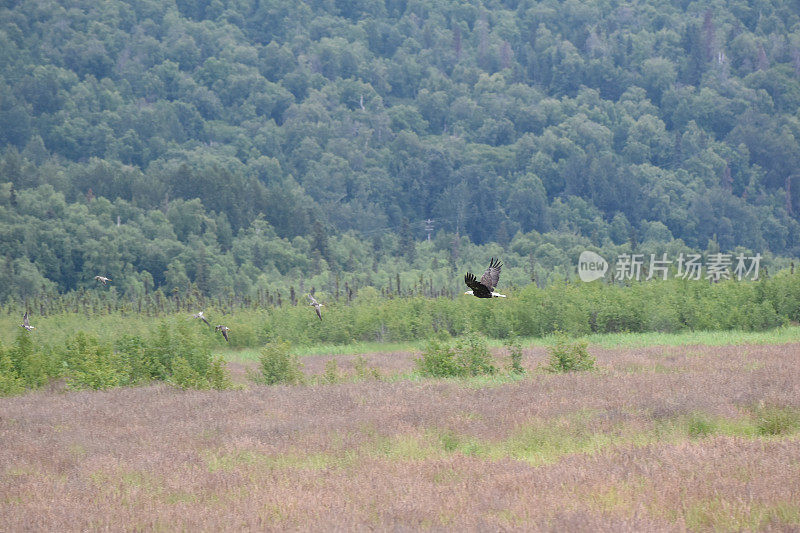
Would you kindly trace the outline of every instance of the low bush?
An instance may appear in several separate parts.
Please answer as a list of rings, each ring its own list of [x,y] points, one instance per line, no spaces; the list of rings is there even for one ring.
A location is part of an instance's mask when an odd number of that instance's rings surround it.
[[[360,381],[370,379],[379,380],[382,376],[380,370],[376,367],[370,367],[367,360],[362,355],[358,355],[353,362],[355,373],[355,378]]]
[[[169,381],[181,389],[208,389],[208,381],[195,370],[184,357],[178,356],[172,362],[172,372]]]
[[[63,356],[64,375],[70,388],[80,389],[85,388],[96,389],[105,389],[115,387],[127,382],[129,374],[123,366],[121,357],[113,351],[111,347],[100,343],[95,337],[79,332],[67,342]]]
[[[335,358],[326,362],[323,373],[320,378],[322,383],[331,384],[335,384],[340,382],[343,378],[339,370],[338,364]]]
[[[7,349],[0,349],[0,395],[14,394],[40,387],[57,378],[64,378],[70,389],[106,389],[119,386],[141,384],[153,381],[166,381],[183,388],[208,388],[223,389],[232,386],[224,360],[211,358],[210,337],[191,331],[190,327],[181,322],[170,324],[163,321],[147,339],[136,335],[123,335],[114,343],[102,341],[95,335],[80,331],[67,338],[64,344],[50,347],[36,342],[34,333],[20,331],[13,346]]]
[[[421,354],[420,358],[414,359],[419,373],[425,376],[438,377],[459,376],[459,371],[455,359],[455,352],[450,345],[438,339],[433,339],[428,342],[426,347]]]
[[[259,367],[260,373],[252,378],[256,381],[267,385],[282,384],[300,384],[306,381],[305,376],[302,371],[303,365],[299,360],[298,355],[291,353],[291,345],[287,342],[279,342],[268,343],[260,352],[259,363]]]
[[[25,382],[20,378],[11,358],[7,352],[3,348],[0,344],[0,396],[4,396],[16,394],[25,390]]]
[[[217,357],[212,359],[211,365],[207,374],[207,377],[210,387],[217,390],[223,390],[233,388],[233,384],[228,371],[225,360],[221,357]]]
[[[509,373],[514,374],[523,374],[526,372],[524,367],[521,364],[523,352],[522,347],[519,341],[516,337],[513,337],[504,344],[509,353],[510,362],[508,368]]]
[[[562,373],[576,371],[583,371],[595,369],[595,360],[593,356],[587,352],[588,342],[584,341],[570,341],[565,335],[558,335],[555,344],[547,349],[550,356],[549,364],[546,368],[549,372]]]
[[[462,373],[462,375],[471,376],[494,374],[498,371],[494,358],[488,348],[486,338],[478,334],[470,333],[457,339],[455,347],[456,355],[456,362]]]
[[[489,350],[485,338],[477,334],[471,333],[456,340],[454,345],[438,339],[431,340],[419,358],[415,360],[418,372],[424,376],[437,377],[458,377],[473,376],[497,373],[497,368],[494,359]]]

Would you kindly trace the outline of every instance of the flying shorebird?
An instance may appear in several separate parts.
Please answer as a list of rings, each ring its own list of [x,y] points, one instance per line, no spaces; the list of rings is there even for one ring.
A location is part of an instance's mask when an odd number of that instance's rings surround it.
[[[231,329],[226,326],[222,325],[218,325],[215,327],[215,331],[220,331],[227,342],[229,342],[228,335],[229,330]]]
[[[19,326],[25,328],[28,332],[36,328],[32,326],[29,323],[29,318],[27,310],[23,316],[23,322],[24,323]]]
[[[310,293],[308,296],[311,302],[311,303],[308,305],[316,307],[315,308],[316,313],[320,320],[322,320],[321,314],[321,310],[320,308],[325,304],[320,304]]]
[[[103,276],[98,275],[93,278],[96,280],[102,282],[104,286],[106,285],[108,281],[112,281],[111,278],[110,278]]]
[[[465,276],[465,284],[473,290],[464,292],[466,294],[473,295],[479,298],[504,297],[507,296],[494,292],[494,290],[498,283],[502,264],[499,260],[492,258],[489,266],[479,281],[476,278],[472,273],[468,272]]]
[[[210,324],[203,314],[203,310],[198,312],[199,313],[193,314],[191,318],[198,319],[200,319],[204,322],[210,327]]]

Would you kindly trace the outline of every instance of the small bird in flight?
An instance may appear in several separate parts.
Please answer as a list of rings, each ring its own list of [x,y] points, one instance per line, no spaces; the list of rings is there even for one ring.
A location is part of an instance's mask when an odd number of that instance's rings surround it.
[[[220,331],[227,342],[229,342],[228,335],[229,330],[231,329],[226,326],[222,325],[218,325],[215,327],[215,331]]]
[[[28,331],[32,331],[36,327],[31,326],[29,322],[29,316],[27,310],[23,316],[23,324],[19,325]]]
[[[210,328],[210,324],[208,321],[204,316],[203,311],[199,311],[198,313],[194,314],[193,314],[191,318],[203,320],[201,321],[205,322]]]
[[[310,293],[308,296],[311,302],[311,303],[308,305],[316,307],[315,308],[316,313],[320,320],[322,320],[321,314],[321,310],[320,308],[325,304],[320,304]]]
[[[104,286],[106,285],[108,281],[112,281],[111,278],[110,278],[103,276],[98,275],[93,278],[96,280],[102,282]]]
[[[479,298],[505,297],[507,296],[494,292],[494,290],[498,283],[502,264],[499,260],[492,258],[489,266],[479,281],[476,278],[472,273],[468,272],[465,276],[465,284],[473,290],[464,292],[466,294],[473,295]]]

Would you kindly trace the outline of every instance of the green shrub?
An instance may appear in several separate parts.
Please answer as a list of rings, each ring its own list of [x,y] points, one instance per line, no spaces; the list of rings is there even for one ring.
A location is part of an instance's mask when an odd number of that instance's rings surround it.
[[[64,359],[64,374],[70,387],[75,388],[105,389],[118,386],[125,383],[126,373],[122,367],[121,358],[112,351],[111,347],[100,343],[96,337],[80,332],[67,341]]]
[[[462,370],[462,375],[473,376],[489,374],[494,374],[498,371],[494,363],[494,359],[489,350],[485,337],[474,333],[470,333],[456,340],[456,363]]]
[[[334,384],[340,382],[342,378],[339,371],[338,364],[335,358],[326,362],[323,373],[321,377],[321,382],[329,384]]]
[[[300,362],[296,354],[292,354],[290,344],[286,342],[273,342],[266,345],[261,351],[259,361],[260,375],[255,380],[270,385],[283,383],[284,384],[300,384],[305,382],[305,377],[302,371],[303,366]]]
[[[4,396],[16,394],[22,392],[25,388],[25,383],[19,376],[9,355],[3,349],[0,344],[0,396]]]
[[[506,342],[505,346],[509,353],[510,361],[508,369],[509,373],[514,374],[524,374],[526,371],[521,363],[523,354],[522,346],[516,337],[513,337]]]
[[[701,413],[695,413],[688,418],[687,425],[687,429],[688,433],[691,438],[701,438],[713,434],[716,430],[717,427],[715,422],[705,414]]]
[[[127,372],[127,384],[139,384],[161,379],[168,374],[167,370],[146,341],[139,336],[125,335],[116,342],[115,347],[119,355],[122,364]]]
[[[207,377],[210,387],[217,390],[222,390],[232,388],[233,386],[225,361],[222,357],[217,357],[212,359],[212,362]]]
[[[210,346],[213,341],[213,335],[208,335],[206,330],[196,328],[192,323],[185,321],[178,321],[170,325],[163,321],[141,351],[141,343],[135,339],[129,339],[125,345],[130,355],[143,357],[136,366],[136,375],[145,377],[149,374],[152,379],[167,380],[182,388],[206,389],[210,387],[218,389],[231,387],[224,361],[212,359]]]
[[[595,369],[595,358],[588,353],[588,342],[584,341],[576,341],[572,342],[562,335],[558,335],[555,344],[547,349],[550,356],[548,371],[556,373],[561,373],[575,371],[591,370]]]
[[[50,379],[58,376],[59,372],[50,353],[40,346],[35,345],[32,338],[32,334],[24,330],[20,330],[13,346],[7,353],[18,376],[27,388],[38,388],[48,383]]]
[[[362,355],[359,355],[354,359],[353,363],[356,379],[361,380],[373,379],[377,380],[381,379],[381,374],[378,368],[369,366],[366,359]]]
[[[170,380],[173,384],[182,389],[205,389],[209,388],[209,382],[193,368],[185,358],[178,356],[172,362],[172,374]]]
[[[210,371],[212,358],[210,346],[211,342],[209,336],[202,334],[209,332],[204,330],[197,331],[190,322],[182,321],[178,321],[177,326],[170,330],[174,336],[172,340],[173,352],[169,357],[182,356],[199,375],[204,376]]]
[[[425,376],[436,377],[442,377],[457,376],[461,375],[455,357],[455,352],[452,347],[437,339],[432,339],[428,343],[420,358],[414,359],[419,373]]]
[[[473,376],[496,373],[497,369],[484,337],[471,333],[455,341],[455,345],[451,346],[443,341],[436,339],[431,340],[422,353],[420,358],[415,359],[417,369],[423,376],[438,377],[456,377]]]

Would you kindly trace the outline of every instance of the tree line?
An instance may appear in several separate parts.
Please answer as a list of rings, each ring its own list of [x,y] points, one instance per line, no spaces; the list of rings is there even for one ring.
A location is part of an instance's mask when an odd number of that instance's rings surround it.
[[[61,3],[26,0],[0,8],[0,241],[0,297],[80,290],[95,273],[109,274],[127,293],[199,289],[204,295],[251,292],[253,287],[292,283],[332,289],[334,279],[350,275],[358,285],[388,286],[397,273],[414,280],[423,272],[444,290],[454,269],[486,261],[478,253],[505,252],[514,284],[529,280],[539,264],[550,277],[566,275],[575,243],[604,250],[639,249],[649,243],[695,250],[738,248],[786,257],[800,256],[800,185],[797,181],[800,89],[800,17],[790,1],[693,3],[531,0],[419,3],[401,0],[345,2],[131,1]],[[433,220],[432,244],[428,244],[425,220]]]

